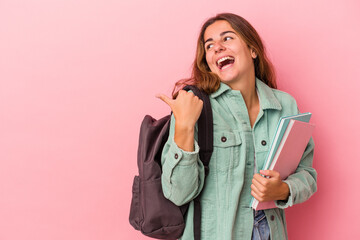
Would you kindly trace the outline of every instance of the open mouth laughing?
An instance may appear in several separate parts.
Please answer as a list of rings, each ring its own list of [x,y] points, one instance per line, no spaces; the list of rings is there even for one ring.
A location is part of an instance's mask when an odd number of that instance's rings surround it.
[[[231,56],[226,56],[224,57],[223,57],[217,60],[216,63],[217,67],[221,70],[223,70],[229,67],[234,64],[235,58]]]

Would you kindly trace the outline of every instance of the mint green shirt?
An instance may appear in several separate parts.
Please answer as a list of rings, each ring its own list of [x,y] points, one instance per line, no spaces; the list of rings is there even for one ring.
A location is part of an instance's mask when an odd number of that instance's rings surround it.
[[[166,198],[179,205],[191,202],[186,218],[186,225],[182,240],[193,239],[193,199],[201,192],[201,206],[202,210],[201,231],[201,238],[205,240],[228,240],[251,239],[253,227],[253,211],[250,206],[251,196],[251,182],[255,171],[258,173],[263,164],[280,117],[292,115],[299,113],[296,102],[293,97],[286,93],[269,87],[257,78],[256,85],[260,102],[260,111],[252,129],[246,106],[240,91],[234,91],[223,82],[217,91],[209,96],[212,107],[214,127],[214,148],[209,167],[209,174],[204,181],[204,168],[199,158],[199,148],[197,142],[197,133],[195,133],[195,152],[186,152],[179,148],[174,141],[174,119],[172,115],[169,138],[162,152],[162,162],[163,168],[162,181],[163,191]],[[290,195],[287,201],[276,201],[277,208],[265,210],[266,217],[270,228],[272,240],[287,239],[287,234],[284,208],[306,201],[317,189],[317,172],[312,168],[314,145],[312,138],[307,146],[297,170],[284,181],[289,185]]]

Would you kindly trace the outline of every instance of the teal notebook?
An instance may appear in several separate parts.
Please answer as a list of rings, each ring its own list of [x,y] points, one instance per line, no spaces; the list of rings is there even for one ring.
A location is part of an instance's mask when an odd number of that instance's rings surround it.
[[[308,112],[309,113],[304,113],[291,116],[281,117],[278,123],[277,128],[275,132],[275,134],[269,150],[263,167],[262,170],[266,170],[268,169],[277,150],[280,143],[289,123],[291,119],[304,122],[309,122],[312,114]]]

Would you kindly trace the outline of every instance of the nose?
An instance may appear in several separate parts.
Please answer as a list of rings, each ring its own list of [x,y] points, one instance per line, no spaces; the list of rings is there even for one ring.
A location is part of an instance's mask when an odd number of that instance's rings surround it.
[[[216,53],[218,53],[225,50],[225,46],[220,42],[215,42],[214,45],[214,49]]]

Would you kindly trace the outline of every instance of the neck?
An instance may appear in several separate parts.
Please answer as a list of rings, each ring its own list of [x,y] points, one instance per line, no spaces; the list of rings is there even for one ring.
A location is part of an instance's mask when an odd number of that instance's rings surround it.
[[[238,81],[235,83],[230,83],[229,86],[230,86],[232,90],[239,90],[241,93],[243,97],[248,110],[249,112],[253,107],[257,107],[259,103],[259,100],[257,95],[256,86],[256,79],[254,75],[253,76],[243,81]]]

